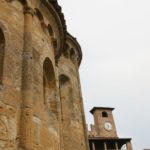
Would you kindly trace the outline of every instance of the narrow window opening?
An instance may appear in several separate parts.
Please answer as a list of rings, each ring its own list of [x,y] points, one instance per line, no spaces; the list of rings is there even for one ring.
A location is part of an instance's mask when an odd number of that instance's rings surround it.
[[[102,112],[102,117],[108,117],[108,113],[106,112]]]

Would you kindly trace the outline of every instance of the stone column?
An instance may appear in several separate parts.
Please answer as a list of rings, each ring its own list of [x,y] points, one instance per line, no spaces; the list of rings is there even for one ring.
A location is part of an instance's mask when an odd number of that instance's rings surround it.
[[[126,143],[127,149],[128,150],[132,150],[132,146],[130,141]]]
[[[95,145],[95,144],[96,143],[92,142],[92,150],[96,150]]]
[[[108,143],[104,142],[104,150],[107,150],[107,144]]]
[[[32,26],[33,12],[32,8],[31,8],[27,6],[27,7],[24,8],[24,43],[22,61],[22,96],[21,115],[20,134],[20,145],[18,146],[24,150],[32,150],[33,148],[33,121],[32,123],[33,113],[32,107],[33,99],[33,94],[32,96],[33,90],[32,84],[33,80],[33,76],[32,55]]]
[[[78,82],[78,86],[80,90],[79,91],[80,101],[80,105],[82,116],[82,122],[83,128],[83,132],[85,139],[86,149],[89,150],[90,148],[89,149],[88,135],[88,130],[86,124],[85,116],[84,107],[82,95],[81,88],[81,84],[79,74],[78,68],[79,70],[78,66],[78,62],[76,58],[76,63],[74,64],[76,64],[75,68],[76,66],[77,78]]]
[[[60,150],[64,150],[63,136],[63,132],[62,117],[62,111],[61,113],[62,109],[61,102],[60,96],[61,97],[60,87],[59,82],[59,72],[58,65],[56,62],[56,68],[57,72],[56,70],[57,73],[56,78],[57,76],[57,95],[58,103],[59,101],[57,112],[58,110],[58,118],[59,122],[60,136]]]
[[[115,142],[115,149],[118,150],[119,150],[118,143],[119,142]]]

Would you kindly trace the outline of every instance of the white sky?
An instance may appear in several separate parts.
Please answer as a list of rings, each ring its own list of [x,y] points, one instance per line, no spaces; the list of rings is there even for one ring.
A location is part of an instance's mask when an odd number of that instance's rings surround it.
[[[59,3],[62,7],[67,22],[68,30],[71,34],[77,38],[82,48],[83,54],[83,60],[80,69],[81,80],[83,96],[85,107],[86,118],[88,123],[92,123],[92,117],[88,111],[94,106],[102,106],[115,107],[114,116],[115,119],[119,137],[133,137],[132,141],[134,150],[140,150],[146,148],[150,148],[150,74],[150,0],[59,0]]]

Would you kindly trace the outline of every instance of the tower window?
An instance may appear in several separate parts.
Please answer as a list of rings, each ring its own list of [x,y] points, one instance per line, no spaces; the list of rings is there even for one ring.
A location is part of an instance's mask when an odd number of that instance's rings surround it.
[[[108,117],[108,113],[106,112],[102,112],[102,117]]]

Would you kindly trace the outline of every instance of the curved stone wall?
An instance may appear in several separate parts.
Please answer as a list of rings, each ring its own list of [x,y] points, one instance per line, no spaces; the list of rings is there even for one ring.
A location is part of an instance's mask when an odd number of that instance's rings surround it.
[[[82,58],[82,54],[80,46],[75,38],[69,34],[67,32],[65,20],[61,8],[56,0],[1,0],[0,3],[0,149],[7,150],[71,150],[87,150],[87,140],[85,132],[86,130],[84,113],[81,92],[78,69]]]

